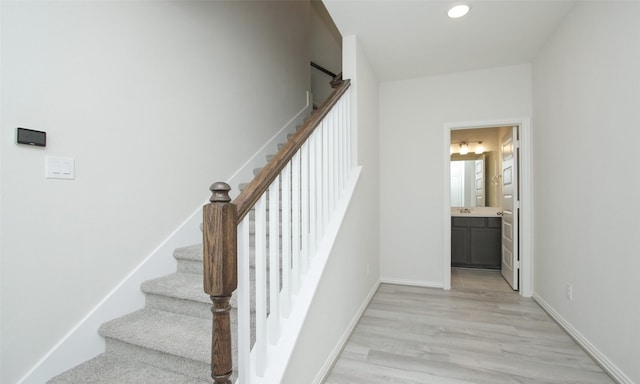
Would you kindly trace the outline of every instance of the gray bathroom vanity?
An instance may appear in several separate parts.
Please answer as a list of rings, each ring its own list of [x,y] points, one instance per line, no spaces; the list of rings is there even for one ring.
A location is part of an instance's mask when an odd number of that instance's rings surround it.
[[[458,267],[501,269],[501,233],[502,219],[497,213],[480,216],[476,212],[468,213],[461,212],[455,216],[452,212],[451,223],[451,266]]]

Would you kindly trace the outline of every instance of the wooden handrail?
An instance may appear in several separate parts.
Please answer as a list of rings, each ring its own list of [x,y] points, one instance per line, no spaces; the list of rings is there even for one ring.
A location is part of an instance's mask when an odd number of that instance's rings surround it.
[[[211,375],[215,384],[231,384],[230,378],[233,372],[232,345],[230,314],[231,307],[229,301],[238,284],[237,257],[237,233],[238,225],[285,167],[350,86],[350,80],[342,82],[306,122],[240,194],[233,202],[229,196],[230,186],[223,182],[214,183],[210,188],[212,195],[209,203],[203,207],[204,290],[212,299],[213,327],[211,367]]]
[[[310,63],[312,67],[317,69],[322,72],[332,77],[332,79],[330,82],[331,87],[335,89],[340,86],[343,82],[342,75],[342,71],[338,74],[336,74],[327,69],[320,65],[312,61]]]
[[[318,64],[312,61],[310,63],[312,67],[313,67],[330,76],[335,79],[337,75],[329,70]]]
[[[233,202],[237,207],[237,216],[238,222],[240,222],[270,185],[302,146],[315,129],[350,86],[350,80],[344,80],[340,86],[334,90],[330,96],[325,101],[306,122],[303,126],[284,146],[261,171],[245,189],[235,198]]]

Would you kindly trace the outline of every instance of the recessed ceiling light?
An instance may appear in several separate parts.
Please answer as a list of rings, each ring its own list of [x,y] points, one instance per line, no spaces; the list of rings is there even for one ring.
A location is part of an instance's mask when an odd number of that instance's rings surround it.
[[[465,15],[469,12],[470,7],[468,5],[464,4],[454,6],[448,10],[448,16],[451,18],[459,18]]]

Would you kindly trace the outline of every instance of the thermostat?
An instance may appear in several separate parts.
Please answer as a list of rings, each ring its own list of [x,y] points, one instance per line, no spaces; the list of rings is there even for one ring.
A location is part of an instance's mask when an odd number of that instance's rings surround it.
[[[35,146],[46,147],[46,132],[22,128],[17,128],[17,143],[21,144],[25,144]]]

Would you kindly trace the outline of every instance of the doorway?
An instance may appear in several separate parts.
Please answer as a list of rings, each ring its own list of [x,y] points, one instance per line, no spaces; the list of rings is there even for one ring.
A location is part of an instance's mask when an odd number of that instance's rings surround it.
[[[444,150],[445,160],[445,205],[443,222],[445,227],[443,264],[444,282],[443,286],[445,290],[451,289],[451,223],[452,207],[451,158],[455,147],[463,144],[469,148],[484,144],[478,142],[484,140],[466,140],[475,142],[462,142],[460,134],[462,130],[471,130],[477,134],[482,134],[483,130],[491,128],[502,127],[502,137],[507,130],[517,133],[517,141],[514,145],[517,152],[516,159],[519,171],[516,203],[519,228],[515,229],[514,247],[519,256],[510,272],[513,273],[512,284],[514,279],[520,295],[527,297],[532,296],[532,235],[533,221],[532,208],[531,141],[530,120],[525,118],[484,121],[445,124],[444,131],[445,143]],[[501,161],[494,158],[490,172],[484,180],[488,180],[486,189],[494,188],[498,190],[496,183],[503,183]],[[496,192],[490,195],[485,196],[485,200],[497,201]],[[502,144],[498,139],[497,144],[492,144],[492,149],[499,150]],[[486,157],[492,157],[488,153]]]

